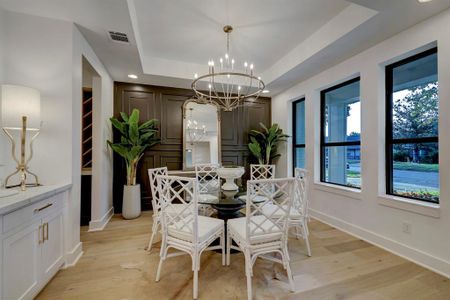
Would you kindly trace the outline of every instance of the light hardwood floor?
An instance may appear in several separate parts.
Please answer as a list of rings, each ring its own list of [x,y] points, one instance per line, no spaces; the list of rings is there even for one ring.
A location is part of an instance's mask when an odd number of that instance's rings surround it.
[[[310,225],[311,233],[310,238],[313,256],[307,258],[303,241],[290,239],[289,248],[296,289],[296,293],[290,293],[284,269],[279,265],[259,259],[254,267],[253,287],[255,299],[427,299],[450,299],[450,280],[363,241],[317,221],[312,221]],[[88,233],[86,228],[82,228],[81,239],[83,243],[84,254],[76,266],[59,272],[56,276],[39,295],[37,299],[192,299],[192,282],[191,261],[189,256],[181,256],[168,259],[163,266],[162,277],[158,284],[154,280],[159,257],[159,242],[155,244],[151,254],[145,251],[151,229],[151,214],[147,211],[139,219],[127,221],[115,215],[104,231]],[[230,267],[222,267],[220,254],[212,252],[202,254],[201,269],[199,275],[199,299],[246,299],[246,283],[243,254],[232,254]]]

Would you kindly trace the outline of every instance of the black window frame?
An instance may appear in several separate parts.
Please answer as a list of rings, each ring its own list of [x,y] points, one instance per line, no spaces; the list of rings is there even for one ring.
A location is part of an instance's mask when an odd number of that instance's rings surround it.
[[[297,112],[297,104],[303,102],[304,102],[306,106],[306,97],[303,97],[299,99],[292,102],[292,111],[293,137],[292,149],[293,151],[292,156],[293,160],[292,165],[293,163],[293,175],[295,175],[296,161],[296,151],[299,147],[300,148],[306,149],[306,136],[304,137],[305,141],[305,143],[299,144],[297,142]],[[305,154],[305,164],[306,162],[306,152]],[[306,127],[306,122],[304,119],[305,125]],[[305,116],[306,114],[306,109],[305,111]]]
[[[386,187],[386,194],[388,195],[427,202],[436,204],[440,204],[440,197],[437,202],[432,200],[415,197],[396,194],[393,191],[393,146],[400,144],[429,143],[437,143],[439,149],[439,140],[438,136],[434,137],[410,138],[400,138],[394,139],[393,134],[393,70],[398,67],[415,61],[428,56],[438,53],[438,47],[433,48],[388,65],[385,68],[385,107],[386,113],[385,118],[385,155]]]
[[[356,187],[338,183],[330,182],[326,181],[325,176],[325,147],[351,146],[361,146],[361,140],[357,141],[333,142],[325,142],[326,131],[325,133],[326,127],[324,126],[325,116],[325,111],[326,93],[354,83],[361,81],[361,77],[359,76],[341,83],[321,91],[320,96],[321,101],[320,112],[320,182],[354,189],[361,190],[361,187]]]

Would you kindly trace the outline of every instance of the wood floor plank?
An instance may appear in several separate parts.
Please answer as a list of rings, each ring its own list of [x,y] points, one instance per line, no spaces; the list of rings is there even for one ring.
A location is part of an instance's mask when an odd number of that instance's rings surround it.
[[[307,257],[304,240],[289,239],[289,249],[296,293],[290,292],[285,270],[279,265],[268,261],[258,260],[254,267],[253,287],[255,299],[366,299],[450,299],[450,281],[441,276],[320,222],[312,220],[310,224],[312,252],[312,257]],[[65,270],[61,270],[39,295],[37,299],[106,299],[111,300],[158,299],[192,299],[192,281],[191,260],[189,256],[181,256],[168,259],[164,264],[160,283],[154,281],[159,258],[160,238],[154,246],[151,254],[145,251],[150,234],[151,222],[151,212],[145,212],[140,218],[133,220],[124,220],[119,216],[114,216],[103,232],[88,232],[84,226],[81,231],[84,254],[76,266]],[[210,252],[202,255],[199,282],[200,299],[246,299],[246,280],[244,268],[244,258],[242,254],[232,254],[230,267],[222,267],[220,253]]]

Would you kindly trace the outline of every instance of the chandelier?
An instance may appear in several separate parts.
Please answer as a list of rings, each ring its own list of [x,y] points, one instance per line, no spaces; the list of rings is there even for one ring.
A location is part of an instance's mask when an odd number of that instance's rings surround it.
[[[186,127],[186,131],[188,135],[191,145],[200,141],[201,141],[206,134],[207,133],[206,126],[204,125],[199,126],[198,122],[195,120],[193,120],[192,116],[193,108],[190,108],[190,117],[187,121]]]
[[[217,63],[212,60],[208,60],[208,74],[199,76],[195,73],[192,88],[199,99],[204,101],[215,102],[225,111],[230,111],[242,105],[244,100],[251,97],[258,98],[264,89],[265,85],[261,78],[254,75],[254,65],[244,62],[243,66],[243,70],[237,70],[234,58],[230,57],[229,49],[230,39],[230,34],[233,30],[232,26],[226,25],[223,29],[227,36],[226,52],[224,58],[221,57]],[[207,86],[203,85],[207,82]]]

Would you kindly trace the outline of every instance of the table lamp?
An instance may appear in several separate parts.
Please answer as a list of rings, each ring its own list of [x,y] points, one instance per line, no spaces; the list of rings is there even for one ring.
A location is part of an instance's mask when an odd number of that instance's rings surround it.
[[[40,130],[40,92],[32,88],[14,85],[1,85],[1,112],[2,128],[5,133],[11,142],[12,150],[12,156],[17,165],[15,172],[6,177],[5,182],[5,188],[18,187],[19,185],[24,192],[27,186],[39,186],[38,176],[29,171],[28,165],[33,155],[33,142],[39,134]],[[14,137],[14,132],[19,132],[20,140],[20,158],[17,158],[16,151],[16,143]],[[8,185],[8,181],[15,175],[20,176],[20,184],[16,185]],[[26,155],[26,146],[27,132],[31,132],[32,137],[29,144],[29,154],[27,159]],[[34,182],[27,184],[27,175],[34,177]]]

